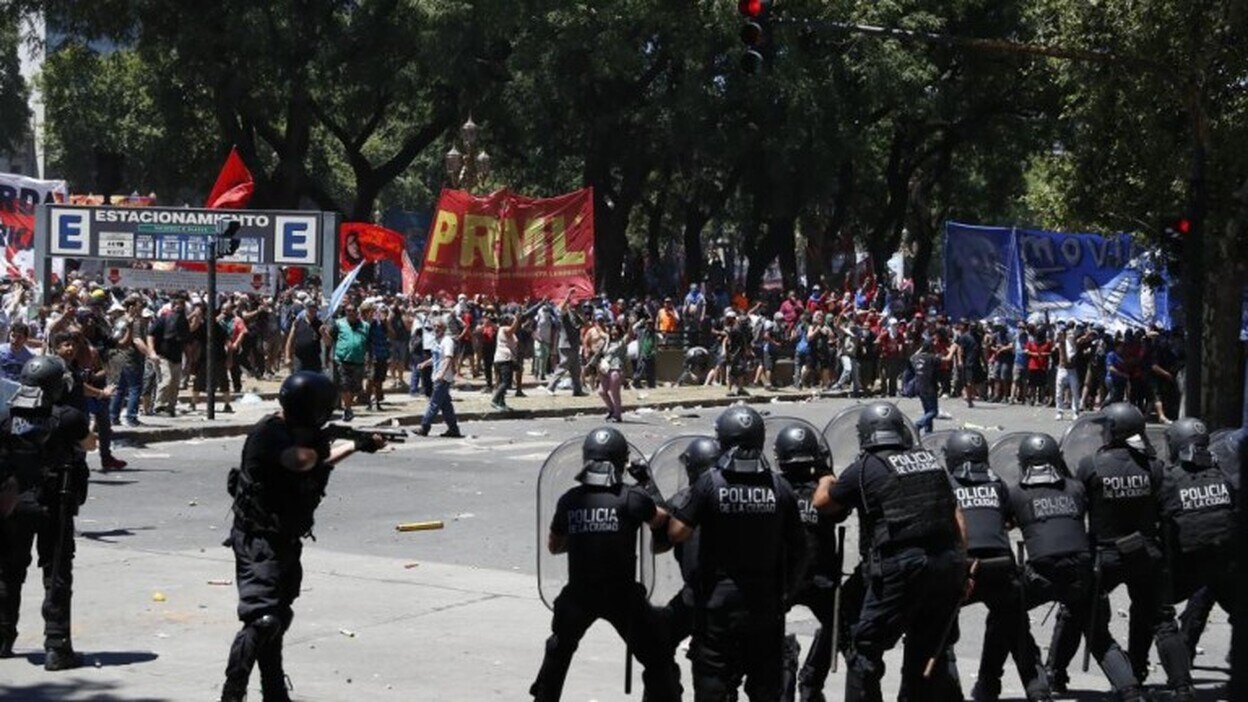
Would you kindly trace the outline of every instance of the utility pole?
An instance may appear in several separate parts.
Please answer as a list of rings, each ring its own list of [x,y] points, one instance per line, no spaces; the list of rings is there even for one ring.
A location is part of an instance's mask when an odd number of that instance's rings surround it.
[[[217,278],[217,260],[223,248],[227,256],[235,253],[240,243],[237,234],[240,224],[237,220],[218,219],[216,223],[214,235],[208,239],[207,254],[208,258],[206,320],[207,327],[205,357],[205,379],[207,391],[207,420],[215,420],[216,379],[214,375],[215,337],[219,331],[216,322]]]

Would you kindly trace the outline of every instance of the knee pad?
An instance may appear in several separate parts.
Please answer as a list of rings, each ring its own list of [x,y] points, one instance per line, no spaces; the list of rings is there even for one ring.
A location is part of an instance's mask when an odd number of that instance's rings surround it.
[[[248,628],[252,629],[256,634],[258,645],[263,647],[281,635],[284,630],[282,621],[279,617],[272,614],[265,614],[248,623]]]

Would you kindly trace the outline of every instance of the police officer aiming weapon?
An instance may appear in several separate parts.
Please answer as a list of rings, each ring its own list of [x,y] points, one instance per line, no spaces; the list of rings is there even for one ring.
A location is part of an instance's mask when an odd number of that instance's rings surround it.
[[[50,671],[70,669],[82,663],[73,649],[70,631],[74,515],[86,498],[88,473],[83,454],[95,446],[85,414],[71,407],[59,404],[72,380],[60,358],[44,355],[27,361],[21,372],[21,386],[10,405],[12,414],[0,424],[0,484],[7,484],[8,498],[0,515],[0,658],[11,658],[16,637],[22,587],[31,561],[31,547],[37,546],[46,594],[43,600],[45,669]],[[50,564],[45,557],[50,551],[53,555]]]
[[[323,429],[324,436],[331,441],[342,440],[354,442],[358,440],[368,440],[374,435],[382,437],[388,443],[405,443],[409,434],[409,430],[396,427],[356,427],[338,424],[328,424]]]
[[[331,439],[325,428],[337,399],[337,390],[330,380],[318,372],[300,371],[285,379],[278,394],[281,411],[263,418],[249,433],[242,451],[241,466],[230,471],[228,489],[233,499],[234,522],[226,544],[234,550],[239,598],[238,615],[243,624],[230,650],[221,702],[238,702],[244,699],[253,665],[259,664],[263,698],[267,702],[289,702],[287,682],[282,663],[282,641],[293,620],[293,602],[300,594],[302,539],[311,536],[315,515],[334,467],[356,451],[374,452],[385,445],[385,439],[377,433],[357,433],[351,443],[330,449]]]

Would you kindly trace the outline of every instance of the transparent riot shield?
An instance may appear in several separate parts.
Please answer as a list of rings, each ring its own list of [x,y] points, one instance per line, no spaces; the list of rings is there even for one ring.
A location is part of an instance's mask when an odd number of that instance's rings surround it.
[[[568,581],[567,554],[550,554],[547,544],[550,525],[560,497],[578,484],[576,477],[582,467],[582,447],[585,437],[573,437],[554,449],[541,468],[537,482],[536,535],[538,589],[540,598],[548,608],[553,608],[553,602]],[[654,556],[650,542],[649,527],[639,529],[639,574],[648,591],[652,590],[654,582]],[[629,462],[646,460],[644,455],[630,443]],[[626,484],[633,484],[633,480],[626,472],[623,479]]]
[[[703,438],[711,438],[704,435],[682,435],[669,440],[655,449],[650,459],[649,465],[655,481],[664,497],[670,499],[680,490],[688,486],[688,476],[680,456],[692,441]],[[672,552],[655,555],[653,559],[654,567],[653,587],[650,591],[651,601],[660,606],[666,603],[679,592],[683,585],[683,578],[678,564]]]
[[[1105,416],[1099,412],[1082,415],[1069,426],[1060,441],[1061,452],[1068,471],[1072,474],[1077,474],[1080,462],[1084,457],[1093,456],[1104,444],[1104,430]]]
[[[764,420],[766,432],[765,454],[772,469],[776,471],[780,470],[774,449],[775,439],[784,428],[795,424],[800,425],[815,436],[829,456],[827,470],[834,474],[838,467],[843,468],[844,464],[839,466],[832,461],[830,449],[825,435],[814,425],[805,419],[789,416],[767,416]]]
[[[1228,429],[1221,429],[1212,433],[1210,440],[1210,450],[1216,463],[1237,492],[1240,487],[1240,477],[1241,461],[1238,451],[1238,443],[1241,435],[1240,430]]]
[[[839,412],[829,422],[823,430],[823,435],[831,453],[833,466],[839,471],[843,471],[856,459],[860,452],[857,430],[857,421],[865,405],[855,405]],[[910,434],[912,446],[920,446],[918,430],[914,426],[912,420],[903,415],[906,424]]]
[[[1018,484],[1021,478],[1021,471],[1018,460],[1018,450],[1024,440],[1031,432],[1013,432],[1001,436],[992,443],[989,450],[989,463],[992,470],[1009,486],[1014,486]]]
[[[921,445],[943,459],[943,453],[945,445],[950,438],[954,434],[954,430],[941,430],[924,435],[921,441]]]

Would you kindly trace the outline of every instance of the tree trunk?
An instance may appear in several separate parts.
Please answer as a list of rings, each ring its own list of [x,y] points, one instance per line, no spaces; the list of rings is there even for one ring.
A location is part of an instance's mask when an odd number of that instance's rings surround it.
[[[796,261],[795,218],[791,217],[780,217],[771,220],[768,225],[768,233],[767,238],[772,241],[778,257],[783,280],[783,285],[786,290],[795,289],[797,280]]]
[[[683,240],[685,259],[685,285],[701,281],[704,276],[705,263],[701,235],[708,220],[696,203],[687,203],[685,207],[683,231]]]

